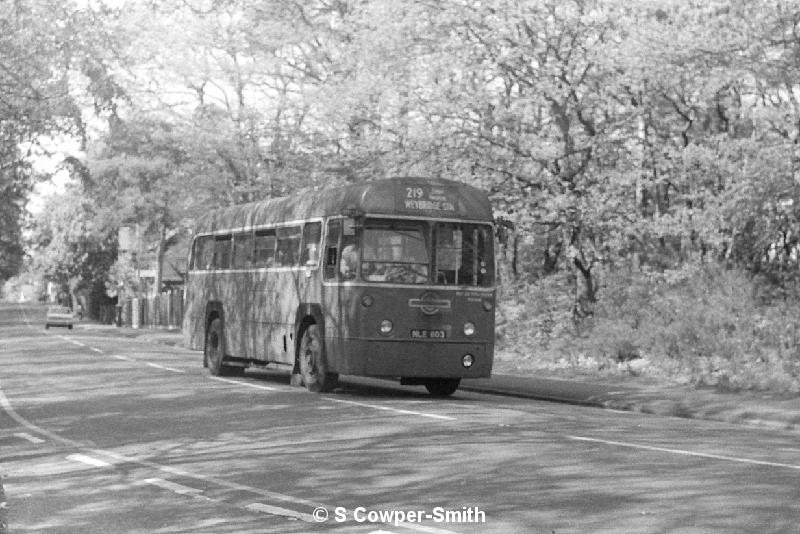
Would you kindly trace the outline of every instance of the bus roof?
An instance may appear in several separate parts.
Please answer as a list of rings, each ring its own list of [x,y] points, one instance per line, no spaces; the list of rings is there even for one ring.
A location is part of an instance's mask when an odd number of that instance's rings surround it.
[[[378,215],[411,216],[423,218],[459,219],[477,221],[492,221],[492,209],[486,193],[479,189],[459,182],[435,178],[400,177],[361,183],[335,188],[301,191],[292,196],[271,199],[214,210],[200,217],[196,225],[196,233],[203,233],[279,223],[335,215]]]

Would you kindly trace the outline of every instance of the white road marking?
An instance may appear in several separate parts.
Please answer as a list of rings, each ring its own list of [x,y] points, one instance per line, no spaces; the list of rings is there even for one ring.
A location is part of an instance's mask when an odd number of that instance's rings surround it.
[[[97,459],[93,457],[81,454],[73,454],[66,457],[68,459],[74,461],[79,462],[95,467],[109,467],[113,464],[107,462],[103,460]]]
[[[21,417],[13,408],[2,390],[2,386],[0,386],[0,407],[13,419],[23,426],[35,433],[46,436],[50,439],[59,443],[71,445],[77,448],[81,447],[77,442],[64,438],[56,434],[38,426]]]
[[[385,406],[370,404],[347,400],[327,397],[326,399],[335,402],[350,404],[374,409],[393,412],[403,414],[442,420],[456,420],[456,418],[454,417],[436,414],[401,409]]]
[[[126,356],[120,355],[112,355],[113,358],[124,361],[132,362],[136,362],[137,361],[133,359]]]
[[[145,362],[146,364],[147,365],[155,368],[172,372],[181,373],[185,373],[185,371],[183,370],[178,369],[161,365],[159,364],[149,362]]]
[[[598,443],[623,447],[688,456],[748,464],[800,470],[800,465],[781,463],[722,455],[662,447],[630,443],[586,437],[576,436],[567,436],[567,438],[578,441]]]
[[[14,433],[14,436],[28,441],[34,444],[40,444],[46,441],[42,439],[25,432]]]
[[[202,495],[203,490],[197,489],[160,478],[148,478],[143,480],[143,483],[149,484],[182,495],[186,495],[206,500],[213,500]]]
[[[214,380],[228,383],[236,385],[244,386],[267,391],[278,391],[277,388],[270,387],[252,383],[241,381],[232,380],[214,376],[210,376],[207,378]]]
[[[104,351],[98,348],[93,347],[89,347],[90,349],[91,350],[98,353],[104,353]]]
[[[301,498],[261,489],[208,475],[188,471],[178,468],[159,464],[148,460],[131,457],[106,450],[93,449],[89,451],[93,454],[109,458],[118,463],[134,463],[141,466],[148,467],[166,473],[180,477],[209,482],[219,486],[238,491],[245,491],[271,499],[314,508],[321,505],[321,503],[309,501]]]
[[[146,460],[129,457],[106,450],[88,450],[81,444],[48,431],[26,420],[16,413],[0,387],[0,405],[9,416],[28,429],[48,437],[55,441],[73,446],[79,449],[120,462],[133,463],[174,475],[209,482],[231,489],[250,492],[274,500],[286,502],[295,505],[317,507],[321,504],[297,497],[261,489],[198,473],[193,473],[177,468],[162,465]],[[353,404],[375,409],[438,419],[455,420],[451,417],[418,412],[337,399],[326,399]],[[267,513],[282,511],[290,513],[292,517],[303,518],[308,514],[260,503],[253,503],[246,508]],[[144,482],[163,487],[172,491],[180,490],[196,497],[194,489],[161,479],[151,478]],[[67,459],[97,467],[109,467],[114,464],[83,454],[71,454]],[[418,531],[439,534],[455,534],[450,531],[420,525],[403,523],[400,527]],[[216,380],[268,391],[278,391],[276,388],[216,377],[208,377]],[[113,355],[116,359],[138,362],[133,359],[119,355]],[[63,338],[81,347],[86,345],[67,338]]]
[[[420,524],[403,522],[399,522],[397,526],[403,528],[431,534],[457,534],[453,531],[432,527],[428,527]]]
[[[310,523],[318,523],[311,514],[299,512],[285,508],[279,507],[257,502],[258,503],[252,503],[245,506],[246,509],[253,511],[261,512],[269,514],[297,519]]]
[[[378,405],[357,402],[329,397],[322,397],[326,400],[334,402],[345,403],[384,411],[388,411],[407,415],[411,415],[441,420],[456,420],[455,417],[402,409]],[[207,378],[218,381],[269,391],[278,391],[280,389],[242,381],[228,379],[212,376]]]
[[[570,379],[564,379],[549,377],[545,377],[544,380],[548,381],[557,382],[574,383],[574,380]],[[506,374],[502,373],[494,373],[493,371],[492,376],[498,376],[514,378],[519,378],[519,375]]]
[[[194,473],[173,467],[165,466],[147,460],[134,458],[108,451],[94,449],[86,452],[112,459],[115,462],[133,463],[174,475],[213,483],[220,486],[239,491],[245,491],[271,499],[314,508],[320,505],[320,503],[306,500],[301,498],[261,489],[198,473]],[[28,421],[15,412],[0,386],[0,405],[9,416],[20,424],[32,431],[46,436],[54,441],[72,446],[77,449],[86,450],[83,445],[75,441],[64,438],[52,432],[46,430]],[[97,467],[111,467],[112,463],[96,458],[82,454],[67,455],[67,459]]]

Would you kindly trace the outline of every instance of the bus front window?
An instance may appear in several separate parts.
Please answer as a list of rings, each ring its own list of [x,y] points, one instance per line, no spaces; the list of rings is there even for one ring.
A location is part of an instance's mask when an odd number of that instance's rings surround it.
[[[363,279],[367,281],[415,284],[423,284],[429,282],[430,278],[429,272],[430,262],[425,238],[426,234],[424,225],[418,224],[410,224],[405,221],[383,225],[373,225],[367,224],[363,231],[361,273]]]
[[[454,285],[487,286],[492,285],[494,276],[492,251],[493,237],[491,226],[471,224],[437,223],[434,230],[435,256],[435,276],[437,284]]]

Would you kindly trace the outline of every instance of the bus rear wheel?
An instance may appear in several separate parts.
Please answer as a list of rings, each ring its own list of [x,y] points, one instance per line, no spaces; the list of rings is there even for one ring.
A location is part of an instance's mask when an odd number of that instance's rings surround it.
[[[443,378],[439,379],[432,379],[425,381],[424,385],[430,394],[435,397],[446,397],[451,395],[456,391],[460,384],[460,379],[446,379]]]
[[[312,323],[303,332],[300,343],[298,357],[301,376],[306,388],[313,392],[328,392],[336,387],[338,380],[338,374],[328,372],[324,351],[324,343],[318,325]]]
[[[214,376],[229,376],[241,374],[243,372],[243,368],[229,366],[224,364],[225,348],[223,325],[221,319],[215,318],[210,324],[207,330],[204,357],[206,365],[209,369],[210,374]]]

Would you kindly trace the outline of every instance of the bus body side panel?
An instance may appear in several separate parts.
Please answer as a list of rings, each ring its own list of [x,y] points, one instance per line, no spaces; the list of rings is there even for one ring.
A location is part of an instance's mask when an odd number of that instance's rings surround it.
[[[193,350],[203,350],[205,341],[205,318],[208,288],[207,286],[210,273],[196,272],[189,272],[186,281],[184,311],[182,330],[184,346]]]
[[[322,286],[323,313],[325,318],[325,350],[328,368],[331,372],[343,374],[364,374],[357,370],[357,366],[352,366],[348,360],[348,347],[345,341],[351,334],[348,327],[352,324],[351,319],[357,311],[356,307],[358,302],[353,296],[353,292],[345,286],[337,284],[327,284]]]
[[[494,291],[457,288],[423,288],[366,286],[326,285],[326,324],[325,339],[329,365],[335,372],[365,376],[482,378],[490,376],[493,362],[494,312]],[[393,322],[393,331],[388,334],[380,334],[380,322],[386,319]],[[476,332],[472,337],[464,334],[464,326],[468,321],[475,325]],[[463,357],[468,354],[473,356],[474,364],[469,368],[462,366]],[[372,304],[366,307],[363,302],[365,296],[371,297]],[[490,310],[484,309],[484,302],[492,303]]]
[[[294,303],[296,309],[297,298],[295,288],[295,272],[287,270],[260,271],[258,279],[248,297],[252,304],[252,310],[249,328],[253,339],[254,353],[251,357],[259,360],[272,362],[291,363],[288,356],[288,349],[290,345],[287,315],[287,310]]]
[[[298,311],[302,308],[301,303],[318,304],[320,299],[318,284],[318,269],[286,269],[262,273],[254,284],[247,298],[250,319],[248,328],[254,352],[247,357],[265,361],[293,364],[298,332],[296,332]]]
[[[242,296],[251,301],[251,312],[247,319],[246,328],[249,341],[248,350],[248,357],[264,362],[268,361],[268,335],[269,331],[268,324],[268,313],[271,309],[268,305],[267,298],[274,293],[267,291],[267,280],[270,279],[265,271],[257,271],[252,274],[252,283],[249,294]]]
[[[225,313],[224,322],[227,354],[236,357],[249,357],[249,348],[248,318],[252,315],[252,300],[245,297],[250,293],[251,279],[251,274],[246,272],[219,273],[218,289],[219,299],[223,304]]]
[[[290,348],[291,356],[290,364],[294,362],[295,348],[299,343],[302,332],[298,330],[306,319],[315,323],[321,323],[321,327],[324,331],[327,325],[322,309],[321,268],[303,268],[297,275],[297,303],[289,310],[292,314],[289,318],[294,336],[294,342]]]

